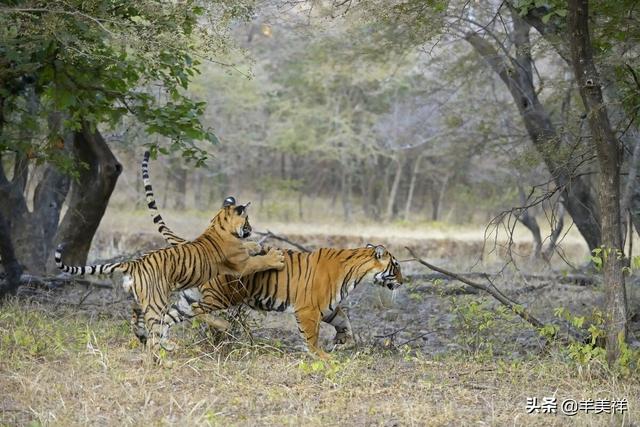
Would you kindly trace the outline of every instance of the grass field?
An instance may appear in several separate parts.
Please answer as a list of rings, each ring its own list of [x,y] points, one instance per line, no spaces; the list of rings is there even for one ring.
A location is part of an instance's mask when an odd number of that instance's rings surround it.
[[[100,281],[100,286],[79,284],[47,289],[26,287],[0,310],[0,425],[221,425],[357,425],[404,426],[408,425],[625,426],[640,425],[640,379],[634,375],[616,376],[597,361],[578,365],[561,346],[547,345],[537,332],[511,313],[501,313],[493,300],[461,291],[457,284],[412,279],[393,294],[364,283],[342,304],[351,319],[358,344],[355,348],[335,350],[331,362],[321,362],[304,353],[292,314],[248,314],[243,324],[235,323],[231,334],[214,333],[196,323],[174,328],[178,350],[165,356],[160,367],[134,337],[129,328],[129,301],[119,285]],[[460,271],[494,271],[501,266],[499,250],[477,262],[484,245],[481,227],[454,227],[434,224],[413,228],[405,225],[348,227],[340,225],[265,223],[253,221],[255,228],[282,233],[304,245],[355,247],[367,241],[386,244],[399,259],[407,258],[406,244],[440,265]],[[494,281],[505,292],[545,322],[559,322],[552,313],[558,305],[585,317],[602,303],[602,288],[597,284],[588,286],[545,279],[527,279],[509,267]],[[108,214],[93,242],[90,260],[103,259],[163,245],[145,212]],[[559,405],[565,400],[627,400],[629,409],[623,413],[577,413],[574,417],[561,414],[527,413],[527,398],[555,397]],[[209,221],[205,214],[165,215],[179,233],[191,238]],[[570,232],[563,244],[567,257],[578,264],[586,259],[586,251]],[[427,271],[411,261],[401,263],[404,275],[417,277]],[[640,293],[630,284],[630,310],[640,312]],[[522,264],[526,267],[527,235],[518,229]],[[320,338],[325,345],[333,334],[332,328],[322,325]],[[637,340],[640,322],[633,322],[630,335]],[[558,262],[560,273],[569,267]]]
[[[325,363],[290,349],[279,349],[268,342],[217,341],[203,338],[194,330],[192,339],[184,339],[185,346],[170,356],[174,367],[157,367],[132,338],[125,320],[106,314],[94,314],[30,303],[26,306],[11,303],[3,309],[0,319],[0,422],[4,425],[383,425],[520,425],[524,426],[575,425],[633,425],[640,417],[640,385],[637,379],[616,380],[598,365],[580,369],[553,352],[545,356],[510,362],[477,362],[453,355],[432,357],[370,347],[335,353],[332,361]],[[628,399],[630,409],[622,415],[583,413],[573,416],[526,413],[527,397],[552,397],[559,399]]]

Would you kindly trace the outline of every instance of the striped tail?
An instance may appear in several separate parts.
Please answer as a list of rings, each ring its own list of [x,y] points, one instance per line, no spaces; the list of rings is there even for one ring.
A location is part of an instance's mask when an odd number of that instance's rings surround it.
[[[186,242],[186,240],[176,235],[172,230],[168,228],[158,210],[149,176],[149,170],[148,168],[150,153],[149,151],[145,151],[142,166],[142,175],[144,186],[147,205],[150,213],[153,219],[153,222],[158,225],[158,230],[165,240],[172,245],[178,245]]]
[[[111,263],[99,265],[81,266],[71,266],[65,265],[62,261],[62,245],[58,245],[55,251],[55,261],[58,268],[64,272],[73,275],[89,275],[108,274],[113,272],[113,271],[121,269],[123,263]]]

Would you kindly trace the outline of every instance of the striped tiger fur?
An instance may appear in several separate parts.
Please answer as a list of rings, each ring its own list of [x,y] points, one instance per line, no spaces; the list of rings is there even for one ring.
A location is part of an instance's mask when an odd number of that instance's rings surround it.
[[[396,289],[403,281],[399,263],[383,246],[366,245],[368,247],[353,249],[339,249],[325,248],[306,253],[289,250],[284,252],[284,268],[278,271],[272,270],[252,273],[239,278],[227,275],[218,276],[203,285],[181,292],[178,301],[171,306],[164,318],[164,323],[170,326],[186,319],[235,306],[245,304],[254,309],[269,311],[285,311],[295,313],[299,331],[306,340],[307,348],[322,358],[328,356],[318,345],[320,320],[330,324],[336,329],[335,344],[341,344],[353,338],[350,321],[339,305],[358,284],[369,279],[390,289]],[[158,230],[168,242],[179,247],[186,242],[167,227],[157,209],[153,195],[150,179],[147,172],[144,184],[149,208],[156,224],[161,224]]]
[[[62,261],[62,245],[55,250],[55,261],[59,269],[72,275],[110,274],[115,271],[123,272],[124,277],[123,286],[127,292],[132,292],[138,307],[134,306],[134,315],[140,316],[136,323],[141,324],[140,317],[144,316],[144,328],[150,333],[153,346],[164,346],[167,327],[163,322],[171,292],[195,286],[201,286],[220,274],[236,277],[270,269],[280,269],[284,267],[282,250],[273,249],[260,256],[250,256],[257,251],[257,243],[242,240],[251,234],[251,227],[248,220],[247,209],[248,205],[237,205],[233,196],[224,200],[223,206],[216,214],[205,231],[194,240],[154,251],[132,260],[109,264],[82,266],[67,266]],[[153,209],[150,201],[148,207]]]

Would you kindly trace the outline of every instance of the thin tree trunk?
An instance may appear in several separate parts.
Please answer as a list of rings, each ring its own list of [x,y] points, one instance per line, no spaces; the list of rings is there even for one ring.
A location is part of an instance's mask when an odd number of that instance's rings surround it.
[[[431,211],[431,220],[435,222],[439,220],[439,210],[440,212],[439,204],[440,202],[439,191],[435,189],[434,185],[429,192],[430,193],[431,205],[432,210]]]
[[[1,261],[5,274],[5,285],[0,288],[0,303],[6,296],[15,294],[19,286],[22,272],[22,267],[16,258],[11,238],[10,225],[0,210],[0,255]]]
[[[186,205],[187,179],[187,170],[176,163],[173,168],[174,180],[175,186],[174,205],[174,209],[180,211],[184,210]]]
[[[405,208],[404,220],[409,222],[411,209],[414,194],[415,186],[420,168],[420,164],[423,157],[423,155],[419,155],[415,161],[414,166],[411,177],[407,198]]]
[[[437,200],[434,206],[433,219],[434,221],[438,221],[440,217],[440,213],[442,208],[443,203],[445,194],[448,187],[448,183],[451,178],[453,174],[453,170],[446,173],[444,180],[439,186],[437,193]]]
[[[344,220],[347,222],[351,220],[352,211],[351,200],[351,178],[347,167],[345,167],[342,172],[341,187],[342,187],[340,192],[342,196],[343,214]]]
[[[535,216],[531,215],[529,209],[531,208],[525,208],[521,214],[517,218],[532,234],[534,241],[534,246],[533,257],[538,260],[541,256],[542,240],[539,226]],[[518,188],[520,196],[520,200],[522,207],[527,203],[527,198],[523,189],[519,184]]]
[[[562,232],[564,225],[564,218],[565,210],[564,206],[559,199],[555,207],[552,211],[552,215],[551,222],[553,227],[550,236],[548,245],[542,255],[543,259],[549,262],[554,252],[559,238]],[[555,226],[553,224],[553,219],[556,219]]]
[[[627,327],[627,302],[625,284],[623,273],[624,261],[619,254],[623,252],[620,201],[620,146],[610,125],[606,106],[603,101],[601,86],[601,80],[594,63],[588,25],[588,0],[569,0],[568,29],[572,62],[581,97],[583,101],[597,154],[600,170],[598,188],[601,213],[601,230],[603,249],[603,265],[606,306],[605,310],[607,323],[606,342],[608,364],[613,365],[620,358],[620,345],[626,341]]]
[[[62,243],[65,247],[65,260],[70,264],[85,264],[92,240],[105,211],[111,194],[123,168],[113,154],[97,129],[93,130],[85,123],[80,131],[75,132],[74,139],[74,150],[78,159],[88,164],[89,168],[81,171],[79,180],[73,183],[68,209],[59,226],[55,239],[56,243]]]
[[[386,210],[385,213],[385,220],[390,221],[393,217],[394,213],[394,209],[398,191],[399,185],[401,180],[405,161],[401,154],[400,156],[396,161],[397,165],[393,181],[390,192],[388,197]]]

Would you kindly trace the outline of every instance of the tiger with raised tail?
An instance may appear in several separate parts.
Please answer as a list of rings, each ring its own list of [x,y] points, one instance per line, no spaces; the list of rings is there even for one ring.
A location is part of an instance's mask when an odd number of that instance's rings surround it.
[[[220,274],[235,278],[270,269],[283,269],[284,259],[282,251],[275,249],[269,250],[265,255],[253,256],[259,247],[256,243],[243,240],[250,235],[252,230],[248,218],[247,209],[249,205],[238,205],[233,197],[228,197],[203,233],[194,240],[154,251],[132,260],[109,264],[82,266],[67,266],[62,261],[62,245],[55,250],[55,261],[59,269],[72,275],[86,275],[109,274],[116,271],[124,273],[123,286],[127,292],[131,292],[139,308],[139,312],[133,314],[143,316],[145,333],[150,333],[154,348],[160,346],[170,350],[170,344],[165,341],[167,327],[163,322],[171,292],[195,286],[202,286]],[[137,323],[143,322],[138,318]]]
[[[372,279],[374,283],[393,289],[399,287],[403,280],[399,264],[393,256],[382,246],[367,245],[367,247],[354,249],[339,249],[325,248],[310,252],[284,251],[284,269],[256,272],[239,278],[227,275],[219,276],[202,285],[180,293],[178,302],[172,305],[164,318],[164,323],[171,325],[197,316],[243,304],[255,309],[269,311],[286,311],[295,313],[299,331],[306,341],[307,349],[325,359],[328,355],[318,345],[320,320],[330,324],[336,329],[335,344],[342,344],[353,338],[350,321],[339,305],[359,283]],[[157,209],[146,165],[143,163],[146,195],[149,208],[156,224],[160,224],[158,230],[169,243],[178,247],[186,242],[167,227]]]

